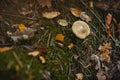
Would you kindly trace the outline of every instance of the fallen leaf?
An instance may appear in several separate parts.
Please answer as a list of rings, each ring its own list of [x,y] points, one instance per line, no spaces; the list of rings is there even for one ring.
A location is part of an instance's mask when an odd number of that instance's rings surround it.
[[[105,11],[109,9],[110,6],[104,2],[99,2],[94,5],[99,9],[104,10],[105,10]]]
[[[12,46],[10,47],[4,47],[0,48],[0,53],[8,51],[13,49],[15,47]]]
[[[29,52],[28,55],[31,56],[35,57],[41,53],[38,51],[32,51],[34,52]]]
[[[87,22],[88,22],[93,20],[85,13],[87,12],[81,12],[80,17],[81,19]]]
[[[18,27],[20,31],[23,31],[27,29],[27,27],[23,24],[19,24]]]
[[[52,19],[60,15],[61,13],[57,11],[52,11],[50,12],[43,12],[42,15],[43,17],[48,19]]]
[[[72,44],[71,42],[68,46],[69,49],[72,49],[74,46],[73,42]]]
[[[93,0],[90,0],[89,3],[89,7],[92,8],[94,7],[93,2]]]
[[[98,80],[106,80],[106,78],[105,74],[103,70],[100,70],[98,71],[96,77],[97,75]]]
[[[100,54],[100,56],[101,60],[106,62],[110,63],[110,50],[106,50]]]
[[[64,40],[64,35],[62,34],[57,34],[55,38],[55,40],[63,42]]]
[[[75,74],[77,79],[78,80],[83,80],[83,73],[79,73]]]
[[[64,26],[68,26],[68,22],[64,19],[60,19],[57,21],[59,25]]]
[[[98,50],[103,51],[105,51],[107,49],[112,49],[111,44],[110,42],[108,42],[104,43],[104,44],[99,46]]]
[[[44,57],[43,56],[39,56],[39,58],[43,64],[47,62],[46,61]]]
[[[77,8],[70,8],[71,13],[76,17],[80,17],[81,10],[80,10]]]
[[[108,30],[109,28],[110,30],[110,26],[112,19],[112,14],[108,13],[105,19],[105,24]]]
[[[44,46],[39,46],[37,50],[41,53],[48,54],[48,51],[46,47]]]
[[[39,4],[43,7],[46,7],[46,5],[49,9],[52,5],[51,0],[38,0]]]

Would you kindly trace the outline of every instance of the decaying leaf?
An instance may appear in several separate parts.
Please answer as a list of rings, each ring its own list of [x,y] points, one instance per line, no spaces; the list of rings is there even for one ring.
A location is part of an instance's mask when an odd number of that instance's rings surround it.
[[[106,80],[106,78],[105,74],[103,70],[100,70],[98,71],[96,77],[97,75],[98,80]]]
[[[104,10],[105,10],[105,11],[109,9],[110,6],[107,4],[103,2],[99,2],[94,5],[99,9]]]
[[[60,15],[61,13],[57,11],[52,11],[50,12],[43,12],[42,15],[43,17],[48,19],[52,19]]]
[[[13,40],[13,41],[18,42],[20,40],[32,38],[37,30],[36,29],[28,28],[24,30],[22,28],[20,29],[24,31],[16,31],[15,33],[11,33],[11,35],[10,35]],[[8,33],[8,35],[9,35],[9,34]]]
[[[64,26],[68,26],[68,22],[64,19],[60,19],[57,21],[59,25]]]
[[[48,54],[48,51],[46,47],[44,46],[39,46],[37,50],[41,53]]]
[[[71,13],[76,17],[80,17],[81,12],[82,11],[77,8],[70,8]]]
[[[110,27],[110,26],[112,19],[112,14],[108,13],[105,19],[105,23],[108,30]]]
[[[104,52],[100,54],[100,57],[102,61],[106,61],[106,62],[110,63],[110,50],[105,50]]]
[[[39,56],[39,58],[43,64],[47,62],[46,61],[44,57],[43,56]]]
[[[78,80],[83,80],[83,73],[79,73],[75,74],[77,79]]]
[[[20,31],[23,31],[27,29],[25,25],[23,24],[19,24],[18,27]]]
[[[69,49],[72,49],[74,46],[73,42],[72,44],[71,42],[68,46]]]
[[[105,51],[107,49],[112,49],[111,44],[110,42],[106,42],[108,43],[104,43],[104,44],[99,46],[98,50],[103,51]]]
[[[91,57],[92,65],[95,66],[96,71],[97,70],[101,69],[101,67],[100,60],[98,55],[92,54]]]
[[[0,53],[3,52],[5,52],[13,49],[15,47],[12,46],[10,47],[4,47],[0,48]]]
[[[43,7],[46,7],[46,5],[49,9],[52,5],[51,0],[38,0],[39,4]]]
[[[34,52],[29,52],[28,55],[31,56],[35,57],[41,53],[38,51],[32,51]]]
[[[93,20],[85,13],[87,12],[81,12],[80,17],[81,19],[87,22],[88,22]]]
[[[57,34],[55,38],[55,40],[63,42],[64,40],[64,35],[62,34]]]

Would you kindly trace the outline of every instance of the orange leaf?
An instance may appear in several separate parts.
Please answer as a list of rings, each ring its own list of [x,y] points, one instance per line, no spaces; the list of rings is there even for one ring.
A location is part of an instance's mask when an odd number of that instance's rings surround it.
[[[13,46],[9,47],[6,47],[0,48],[0,52],[5,52],[13,49]]]
[[[71,42],[68,46],[69,49],[72,49],[74,46],[73,42],[72,44]]]
[[[42,13],[42,16],[48,19],[52,19],[60,15],[61,13],[57,11],[53,11],[51,12],[46,12]]]
[[[62,34],[57,34],[55,38],[55,40],[60,41],[64,41],[64,35]]]
[[[23,24],[19,24],[18,27],[20,31],[25,31],[23,30],[27,29],[25,25]]]
[[[70,8],[71,13],[76,17],[80,17],[81,10],[80,10],[76,8]]]

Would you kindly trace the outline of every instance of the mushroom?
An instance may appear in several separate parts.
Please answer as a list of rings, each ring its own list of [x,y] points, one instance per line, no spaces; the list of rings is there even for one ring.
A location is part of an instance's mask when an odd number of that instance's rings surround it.
[[[72,30],[75,35],[79,38],[81,39],[85,39],[90,33],[90,29],[87,23],[83,21],[78,20],[80,21],[75,21],[72,26]]]

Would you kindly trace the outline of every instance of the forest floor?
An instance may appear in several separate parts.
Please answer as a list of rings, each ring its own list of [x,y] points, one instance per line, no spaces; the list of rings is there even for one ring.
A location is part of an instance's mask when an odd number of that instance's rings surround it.
[[[120,15],[119,17],[120,11],[120,0],[1,0],[0,3],[0,79],[5,80],[119,80],[120,76]],[[84,39],[79,37],[74,33],[72,28],[75,21],[82,21],[86,23],[90,29],[90,33]]]

